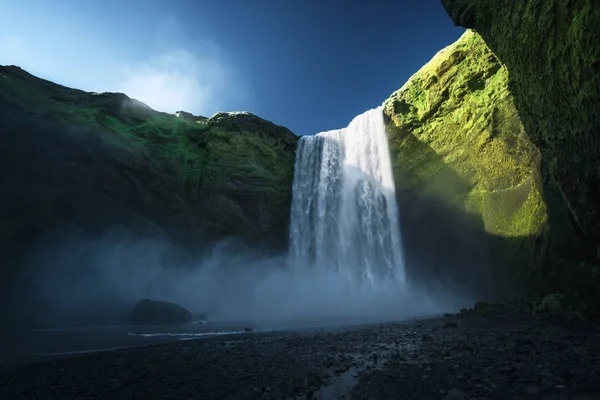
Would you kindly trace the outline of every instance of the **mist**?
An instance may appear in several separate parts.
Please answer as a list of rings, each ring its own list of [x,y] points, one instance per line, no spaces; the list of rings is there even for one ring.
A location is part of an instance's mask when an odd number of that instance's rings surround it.
[[[110,324],[126,324],[135,303],[144,298],[177,302],[194,313],[207,313],[209,320],[248,321],[261,322],[273,327],[282,325],[291,326],[315,319],[328,324],[391,320],[432,315],[453,311],[473,301],[442,289],[430,290],[424,287],[414,287],[408,282],[402,283],[387,281],[358,289],[349,289],[343,271],[335,272],[318,265],[290,267],[287,255],[265,255],[263,251],[246,246],[237,239],[224,240],[204,250],[202,256],[195,258],[165,239],[138,237],[128,229],[118,228],[97,239],[90,239],[75,234],[45,243],[29,259],[28,278],[32,289],[26,298],[21,298],[22,312],[27,312],[37,326],[56,326]]]

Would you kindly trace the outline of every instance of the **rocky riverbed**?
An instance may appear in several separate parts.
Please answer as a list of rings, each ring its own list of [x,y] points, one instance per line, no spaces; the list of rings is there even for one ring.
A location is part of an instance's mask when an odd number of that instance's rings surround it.
[[[524,318],[448,317],[428,320],[272,333],[256,332],[63,358],[0,370],[0,399],[130,398],[267,399],[444,399],[504,399],[585,400],[600,399],[600,327],[590,323]]]

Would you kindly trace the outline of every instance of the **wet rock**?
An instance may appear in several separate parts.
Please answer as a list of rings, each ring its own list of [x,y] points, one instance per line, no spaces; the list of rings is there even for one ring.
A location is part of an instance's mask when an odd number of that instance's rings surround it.
[[[541,391],[541,390],[538,386],[532,385],[530,385],[525,388],[525,392],[528,394],[534,395],[538,395]]]
[[[473,348],[470,344],[465,341],[461,341],[456,344],[452,347],[452,351],[455,352],[461,353],[466,352],[473,352]]]
[[[165,325],[182,324],[191,322],[192,314],[180,305],[170,302],[144,299],[135,306],[130,319],[131,323],[137,325]]]
[[[433,341],[433,336],[431,334],[427,333],[426,333],[422,335],[422,340],[426,342]]]
[[[512,374],[516,372],[516,368],[513,366],[502,366],[497,369],[497,371],[498,373],[503,374]]]
[[[531,338],[527,337],[519,337],[518,339],[517,337],[516,343],[517,345],[528,346],[535,346],[535,343]]]
[[[454,389],[450,389],[444,398],[444,400],[466,400],[466,396],[464,392],[458,389],[452,388]]]
[[[490,313],[492,308],[491,307],[489,303],[485,302],[478,302],[474,305],[473,310],[476,315],[486,315]]]
[[[569,399],[570,400],[590,400],[599,399],[600,397],[600,393],[590,394],[583,393],[574,396]]]

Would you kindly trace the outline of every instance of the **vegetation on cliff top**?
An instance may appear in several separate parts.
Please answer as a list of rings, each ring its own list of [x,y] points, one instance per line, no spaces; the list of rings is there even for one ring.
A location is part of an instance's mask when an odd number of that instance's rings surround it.
[[[476,33],[466,32],[457,42],[436,54],[434,58],[410,78],[404,86],[384,102],[384,111],[389,119],[388,130],[397,190],[417,190],[425,196],[434,196],[481,217],[487,233],[501,237],[514,237],[519,246],[507,250],[515,253],[509,266],[518,277],[527,276],[528,270],[516,270],[534,266],[536,252],[535,238],[543,232],[546,220],[546,209],[540,194],[538,168],[539,154],[526,135],[508,88],[508,72]],[[514,263],[515,258],[526,258],[524,262]]]
[[[130,201],[129,213],[163,224],[175,217],[200,224],[193,229],[213,232],[217,235],[233,235],[280,234],[287,229],[295,149],[297,138],[291,131],[249,113],[218,113],[209,118],[179,112],[174,115],[155,111],[144,104],[119,93],[90,93],[61,86],[35,77],[17,67],[0,67],[0,102],[9,116],[3,121],[7,129],[1,140],[6,154],[4,162],[18,164],[16,148],[29,153],[64,153],[60,160],[45,167],[40,164],[48,161],[38,155],[32,162],[40,171],[63,168],[38,185],[47,186],[46,198],[32,198],[32,191],[23,190],[20,202],[25,197],[29,205],[19,216],[13,215],[10,224],[2,229],[3,237],[24,230],[34,220],[60,218],[64,206],[54,193],[78,193],[83,189],[80,176],[88,175],[88,182],[98,181],[97,198],[111,197],[115,204]],[[10,176],[18,177],[21,171],[13,169]],[[38,184],[24,181],[24,186]],[[90,171],[90,165],[101,165]],[[22,189],[13,188],[13,193]]]

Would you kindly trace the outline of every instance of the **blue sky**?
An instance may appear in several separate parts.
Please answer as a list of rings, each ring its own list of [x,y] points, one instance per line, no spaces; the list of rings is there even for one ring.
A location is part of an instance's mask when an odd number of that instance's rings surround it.
[[[171,112],[182,110],[207,116],[219,111],[250,111],[301,134],[311,134],[346,126],[354,116],[379,105],[439,50],[455,41],[465,30],[453,26],[443,9],[439,0],[76,0],[0,0],[0,65],[15,64],[40,77],[68,86],[90,91],[121,91],[161,111]]]

